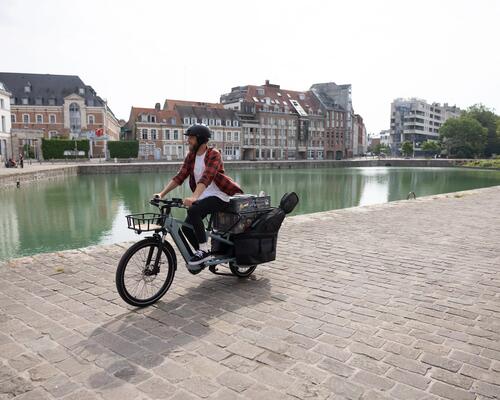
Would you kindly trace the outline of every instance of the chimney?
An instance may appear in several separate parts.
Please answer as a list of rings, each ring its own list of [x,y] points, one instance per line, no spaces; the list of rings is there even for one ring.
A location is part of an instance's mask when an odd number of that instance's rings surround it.
[[[155,109],[156,111],[160,111],[161,107],[160,103],[156,103],[155,105]]]

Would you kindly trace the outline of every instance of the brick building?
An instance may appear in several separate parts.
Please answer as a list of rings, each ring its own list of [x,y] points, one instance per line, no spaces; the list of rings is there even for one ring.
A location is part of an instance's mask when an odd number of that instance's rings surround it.
[[[10,101],[11,111],[12,132],[15,149],[20,152],[25,144],[31,147],[36,157],[41,156],[41,138],[93,138],[91,154],[96,157],[104,155],[107,140],[119,140],[120,128],[118,121],[112,112],[91,86],[86,85],[78,76],[66,75],[11,73],[0,72],[0,79],[12,94]],[[102,129],[103,136],[94,136],[97,129]]]
[[[278,85],[266,81],[264,85],[258,86],[252,85],[233,87],[230,93],[221,95],[221,102],[226,109],[235,111],[240,120],[242,132],[242,158],[248,160],[299,159],[322,159],[324,155],[324,115],[319,102],[311,91],[300,92],[283,89]]]
[[[130,116],[126,126],[126,138],[134,138],[139,140],[139,158],[151,160],[183,160],[188,150],[183,134],[188,127],[196,123],[202,123],[210,127],[213,134],[210,145],[218,149],[225,160],[239,160],[241,156],[241,128],[236,113],[232,110],[227,110],[220,104],[166,99],[162,110],[158,102],[154,108],[142,108],[132,107]]]

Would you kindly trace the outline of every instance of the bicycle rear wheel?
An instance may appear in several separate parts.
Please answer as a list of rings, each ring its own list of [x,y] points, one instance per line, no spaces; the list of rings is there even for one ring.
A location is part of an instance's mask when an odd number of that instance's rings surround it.
[[[151,237],[140,241],[131,246],[123,255],[117,267],[115,283],[119,294],[124,301],[133,306],[140,307],[148,306],[159,300],[168,290],[174,278],[177,263],[174,250],[168,242],[163,242]]]

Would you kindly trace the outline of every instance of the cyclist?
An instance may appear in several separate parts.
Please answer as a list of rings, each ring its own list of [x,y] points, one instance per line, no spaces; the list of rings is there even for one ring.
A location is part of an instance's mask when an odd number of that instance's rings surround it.
[[[229,197],[243,192],[238,184],[225,174],[221,155],[218,150],[208,147],[208,142],[211,136],[210,128],[203,124],[194,124],[185,131],[189,146],[189,151],[179,172],[171,180],[160,193],[153,196],[161,198],[183,183],[189,175],[189,184],[193,194],[183,200],[183,204],[188,207],[186,222],[192,225],[194,230],[183,227],[183,231],[195,250],[194,254],[187,264],[194,265],[199,265],[211,257],[203,220],[208,214],[226,210],[229,205]]]

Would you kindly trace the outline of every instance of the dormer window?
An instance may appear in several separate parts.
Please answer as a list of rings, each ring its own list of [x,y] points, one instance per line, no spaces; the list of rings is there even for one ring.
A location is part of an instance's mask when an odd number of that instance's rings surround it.
[[[38,105],[42,105],[43,103],[42,99],[41,97],[37,97],[35,100],[35,104]]]
[[[79,93],[80,95],[84,95],[85,93],[85,88],[79,88]]]
[[[209,125],[212,126],[214,125],[214,119],[210,119]]]
[[[266,93],[265,92],[263,88],[258,88],[257,90],[257,94],[258,96],[262,96]]]
[[[189,125],[190,121],[189,118],[185,117],[183,120],[185,125]]]
[[[301,100],[305,100],[305,95],[302,93],[299,94],[299,99]]]
[[[226,126],[231,126],[231,121],[230,120],[226,120],[226,124],[225,122]]]
[[[30,93],[31,91],[31,84],[27,83],[29,84],[24,87],[24,92],[26,93]]]
[[[89,99],[87,102],[87,105],[90,106],[94,106],[94,101],[93,99]]]
[[[23,105],[27,105],[29,104],[28,99],[29,98],[22,98],[22,103]]]
[[[52,106],[55,106],[56,105],[56,101],[55,98],[49,98],[48,100],[48,104]]]
[[[143,114],[142,116],[141,114],[141,122],[147,122],[147,116]]]
[[[197,119],[195,118],[191,118],[191,124],[196,124],[197,123]]]

